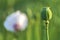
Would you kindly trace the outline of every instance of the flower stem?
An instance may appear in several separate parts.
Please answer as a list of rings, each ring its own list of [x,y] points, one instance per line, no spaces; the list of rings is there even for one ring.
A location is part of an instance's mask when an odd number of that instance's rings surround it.
[[[49,33],[48,29],[49,21],[47,20],[45,24],[46,24],[46,32],[47,40],[49,40]]]

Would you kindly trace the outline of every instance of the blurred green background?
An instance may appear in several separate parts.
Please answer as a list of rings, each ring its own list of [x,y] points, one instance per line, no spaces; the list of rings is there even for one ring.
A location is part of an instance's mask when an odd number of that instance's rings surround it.
[[[43,23],[41,19],[41,9],[44,7],[50,7],[51,11],[52,9],[53,16],[51,20],[50,19],[49,29],[49,33],[50,37],[49,35],[50,39],[51,40],[60,40],[60,0],[0,0],[0,40],[17,40],[15,39],[20,40],[46,40],[45,29],[46,28],[42,28],[43,24]],[[12,32],[8,32],[4,27],[3,23],[6,17],[13,12],[17,10],[19,10],[27,14],[29,21],[28,25],[26,30],[22,31],[21,31],[17,33],[18,37],[15,37],[14,33]]]

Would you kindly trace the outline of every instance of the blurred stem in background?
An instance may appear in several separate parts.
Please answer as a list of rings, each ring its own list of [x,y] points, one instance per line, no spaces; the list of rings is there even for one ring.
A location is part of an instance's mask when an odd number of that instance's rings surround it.
[[[31,34],[32,30],[31,31],[32,27],[32,22],[31,18],[32,14],[32,10],[29,8],[27,8],[26,12],[27,10],[28,20],[29,18],[29,23],[28,26],[29,24],[27,31],[26,35],[27,33],[27,40],[31,40],[32,36],[32,32]]]

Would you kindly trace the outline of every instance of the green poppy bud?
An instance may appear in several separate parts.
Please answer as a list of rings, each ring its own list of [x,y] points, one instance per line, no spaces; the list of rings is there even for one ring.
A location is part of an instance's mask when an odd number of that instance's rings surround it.
[[[49,7],[44,7],[42,10],[41,15],[43,20],[50,20],[52,17],[52,13]]]

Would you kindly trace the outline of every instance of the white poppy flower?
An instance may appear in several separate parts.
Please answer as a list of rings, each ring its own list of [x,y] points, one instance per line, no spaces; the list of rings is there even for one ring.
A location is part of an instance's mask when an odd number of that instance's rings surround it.
[[[28,18],[27,18],[26,14],[23,13],[18,10],[18,11],[15,12],[8,16],[7,17],[5,21],[4,22],[4,26],[6,29],[6,30],[14,32],[15,31],[15,27],[16,25],[16,29],[17,29],[21,31],[25,30],[27,26],[28,22]]]

